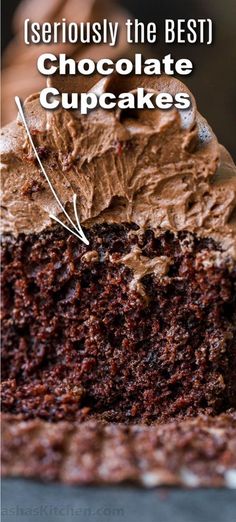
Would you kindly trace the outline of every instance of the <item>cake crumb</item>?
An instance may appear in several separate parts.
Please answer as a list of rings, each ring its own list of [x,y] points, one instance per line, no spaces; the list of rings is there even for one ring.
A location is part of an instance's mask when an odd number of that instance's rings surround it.
[[[82,255],[81,260],[86,262],[89,263],[93,263],[98,261],[99,259],[99,255],[97,251],[93,250],[94,251],[89,251]]]

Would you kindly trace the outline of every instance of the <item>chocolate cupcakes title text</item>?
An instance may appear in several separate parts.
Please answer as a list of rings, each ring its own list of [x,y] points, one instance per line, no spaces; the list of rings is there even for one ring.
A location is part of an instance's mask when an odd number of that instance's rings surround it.
[[[48,22],[40,23],[26,19],[24,23],[24,41],[26,45],[34,45],[47,44],[55,49],[60,48],[60,44],[76,45],[80,44],[84,46],[84,57],[77,61],[72,57],[68,57],[66,53],[58,53],[50,52],[39,55],[36,66],[39,72],[49,78],[48,85],[40,92],[40,103],[47,110],[57,109],[61,106],[66,109],[79,109],[82,114],[86,114],[90,111],[98,107],[109,110],[144,109],[170,109],[174,107],[180,110],[188,109],[191,105],[191,98],[189,92],[171,92],[168,88],[168,82],[166,78],[173,75],[188,76],[193,72],[193,63],[189,58],[185,57],[176,60],[170,52],[160,59],[145,57],[148,44],[153,46],[159,43],[162,33],[165,44],[186,44],[211,45],[213,40],[213,23],[211,19],[168,19],[164,20],[161,28],[155,21],[145,24],[137,19],[127,19],[124,25],[104,19],[100,22],[86,22],[82,23],[68,22],[64,17],[61,21],[52,23]],[[121,40],[125,43],[124,47],[130,56],[120,57],[116,60],[109,57],[93,61],[89,56],[89,45],[107,45],[107,49],[117,46]],[[82,92],[84,84],[82,80],[78,82],[76,92],[60,92],[58,81],[52,80],[61,76],[77,76],[90,78],[90,84],[94,78],[95,89],[86,89],[86,92]],[[158,91],[138,86],[138,79],[132,92],[124,92],[126,76],[141,76],[156,77],[163,75],[164,81],[159,84]],[[135,52],[139,45],[143,45],[144,53]],[[113,82],[109,77],[113,74]]]

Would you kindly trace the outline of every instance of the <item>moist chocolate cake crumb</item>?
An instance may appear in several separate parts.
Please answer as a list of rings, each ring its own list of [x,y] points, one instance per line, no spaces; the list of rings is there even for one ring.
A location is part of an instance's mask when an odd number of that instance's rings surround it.
[[[37,419],[24,421],[21,416],[3,414],[2,468],[3,475],[36,478],[49,481],[53,480],[73,484],[114,484],[128,482],[139,483],[146,487],[152,487],[162,485],[183,485],[189,487],[217,487],[221,486],[236,487],[236,413],[228,413],[213,418],[205,416],[167,424],[150,426],[138,425],[105,424],[97,421],[91,421],[84,423],[61,421],[55,424]]]
[[[221,249],[212,239],[199,239],[195,234],[164,232],[157,238],[150,229],[143,233],[134,225],[103,224],[84,230],[91,244],[87,247],[61,227],[53,227],[38,234],[19,235],[17,239],[5,235],[3,239],[2,302],[3,307],[2,332],[2,406],[4,413],[21,414],[23,419],[40,418],[55,422],[64,419],[68,421],[81,420],[94,416],[110,422],[139,423],[165,422],[171,419],[197,415],[201,413],[216,415],[236,405],[236,361],[235,354],[236,306],[235,297],[236,269],[221,260]],[[141,255],[149,261],[163,256],[168,257],[168,272],[160,278],[157,273],[149,273],[141,278],[142,292],[133,286],[134,272],[121,261],[137,246]],[[90,252],[96,252],[89,263]]]

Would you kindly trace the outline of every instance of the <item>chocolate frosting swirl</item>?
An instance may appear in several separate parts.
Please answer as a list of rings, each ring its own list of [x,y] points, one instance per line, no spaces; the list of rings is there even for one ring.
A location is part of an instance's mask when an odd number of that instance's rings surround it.
[[[33,95],[25,101],[25,111],[28,123],[48,174],[64,205],[70,211],[73,192],[78,195],[81,224],[88,226],[100,222],[134,222],[142,229],[151,227],[157,235],[165,230],[180,231],[185,230],[220,241],[224,255],[236,257],[236,169],[228,153],[221,147],[206,121],[197,113],[194,98],[190,110],[185,111],[171,110],[107,111],[99,109],[85,116],[78,111],[67,111],[63,109],[47,112],[40,107],[38,95]],[[49,213],[60,217],[60,210],[37,166],[24,130],[19,120],[3,128],[3,220],[3,230],[14,234],[38,232],[52,224]],[[143,86],[148,91],[173,93],[187,90],[178,80],[162,77],[155,79],[135,77],[123,78],[114,75],[110,78],[100,80],[92,89],[117,93],[130,91],[135,92],[136,86]],[[81,90],[75,78],[70,85],[67,78],[66,90]],[[62,78],[55,78],[49,81],[63,90]]]

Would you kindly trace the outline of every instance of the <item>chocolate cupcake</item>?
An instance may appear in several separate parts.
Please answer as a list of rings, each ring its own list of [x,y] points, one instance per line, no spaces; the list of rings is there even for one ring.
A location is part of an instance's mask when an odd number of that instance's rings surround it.
[[[2,363],[3,377],[2,406],[8,423],[18,418],[21,426],[40,426],[49,433],[54,427],[37,419],[55,423],[67,421],[66,430],[92,419],[93,430],[100,429],[101,423],[145,424],[154,426],[140,428],[144,441],[160,430],[159,423],[174,422],[178,432],[178,426],[196,426],[196,437],[200,436],[201,420],[179,422],[198,415],[217,416],[235,407],[236,375],[235,333],[236,325],[236,243],[235,238],[236,170],[228,154],[219,144],[208,124],[196,111],[194,98],[189,111],[167,110],[93,111],[87,116],[61,109],[51,112],[43,111],[37,94],[25,101],[25,115],[39,155],[52,184],[69,216],[73,217],[73,194],[77,195],[79,217],[88,245],[56,221],[66,222],[59,206],[40,170],[20,118],[2,130],[3,155],[2,284],[3,308]],[[137,78],[121,79],[114,75],[107,80],[100,80],[92,89],[102,92],[134,92],[140,86],[151,92],[189,92],[179,81],[167,78],[151,79]],[[119,434],[136,428],[110,428]],[[173,426],[173,449],[177,433]],[[208,478],[195,484],[211,483]],[[74,482],[83,482],[79,474]],[[115,481],[111,472],[107,480]],[[215,421],[205,418],[206,425]],[[54,84],[58,86],[61,80],[55,79]],[[234,421],[228,416],[227,425]]]

